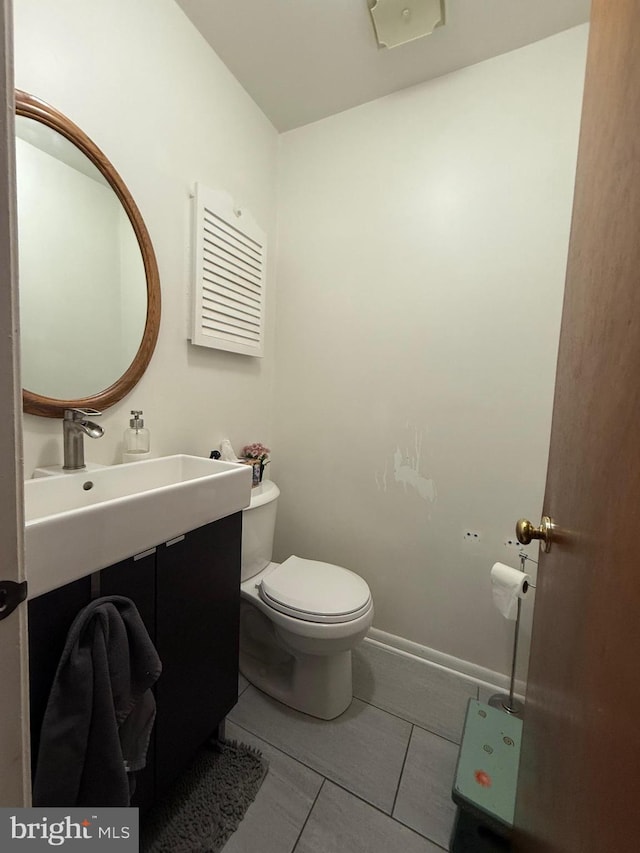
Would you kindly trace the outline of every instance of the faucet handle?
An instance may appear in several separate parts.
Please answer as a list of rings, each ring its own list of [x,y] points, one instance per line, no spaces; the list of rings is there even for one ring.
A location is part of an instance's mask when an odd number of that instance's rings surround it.
[[[90,417],[102,416],[102,412],[89,408],[70,408],[64,410],[64,420],[80,421]]]

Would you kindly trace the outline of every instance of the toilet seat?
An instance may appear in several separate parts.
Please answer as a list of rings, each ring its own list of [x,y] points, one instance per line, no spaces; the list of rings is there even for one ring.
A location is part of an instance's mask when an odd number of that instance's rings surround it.
[[[259,591],[261,599],[272,608],[294,618],[321,623],[336,623],[353,621],[363,615],[371,606],[371,594],[365,581],[353,572],[339,566],[292,556],[274,569],[260,582]]]

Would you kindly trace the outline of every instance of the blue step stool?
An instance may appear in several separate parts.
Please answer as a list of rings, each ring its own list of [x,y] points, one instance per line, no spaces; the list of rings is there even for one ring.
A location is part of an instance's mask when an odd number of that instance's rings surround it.
[[[522,720],[475,700],[469,700],[452,791],[452,799],[458,808],[450,845],[450,853],[493,853],[499,851],[509,851],[514,818],[517,780],[522,731]]]

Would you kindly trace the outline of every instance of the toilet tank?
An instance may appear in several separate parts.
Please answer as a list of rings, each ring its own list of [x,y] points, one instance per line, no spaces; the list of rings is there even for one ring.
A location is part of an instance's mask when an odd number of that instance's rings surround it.
[[[276,484],[271,481],[264,481],[257,487],[252,490],[250,506],[243,511],[242,552],[241,575],[242,582],[256,575],[271,562],[272,556],[277,506],[277,499],[280,493]]]

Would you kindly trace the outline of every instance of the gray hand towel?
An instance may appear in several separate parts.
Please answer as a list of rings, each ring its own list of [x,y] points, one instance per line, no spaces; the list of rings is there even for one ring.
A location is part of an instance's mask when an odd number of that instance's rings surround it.
[[[33,792],[33,806],[129,806],[130,786],[127,774],[145,767],[147,749],[155,716],[155,701],[150,689],[161,673],[161,662],[134,603],[122,596],[109,596],[94,600],[78,614],[71,627],[52,687],[43,721]]]

